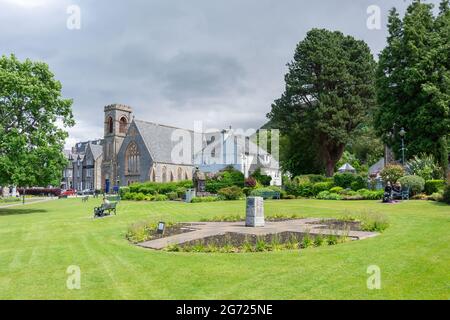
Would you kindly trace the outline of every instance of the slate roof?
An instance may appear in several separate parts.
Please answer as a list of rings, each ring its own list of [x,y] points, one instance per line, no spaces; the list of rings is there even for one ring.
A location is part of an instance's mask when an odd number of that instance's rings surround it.
[[[191,136],[191,144],[193,150],[193,140],[194,132],[190,130],[173,127],[149,122],[138,120],[133,120],[152,158],[155,162],[171,164],[183,164],[181,163],[173,163],[171,155],[173,148],[180,142],[173,142],[171,138],[174,131],[179,130]],[[191,149],[191,156],[193,152]],[[190,166],[192,163],[188,163]]]
[[[90,143],[89,146],[90,149],[92,153],[94,159],[96,160],[101,156],[102,156],[103,151],[103,147],[100,145]]]

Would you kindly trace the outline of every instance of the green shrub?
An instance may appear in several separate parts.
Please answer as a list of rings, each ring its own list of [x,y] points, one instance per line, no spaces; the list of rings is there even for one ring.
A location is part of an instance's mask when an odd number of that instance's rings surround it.
[[[364,177],[360,176],[356,176],[355,175],[354,180],[351,184],[351,189],[355,191],[368,187],[368,183],[366,179]]]
[[[342,198],[339,194],[333,193],[328,192],[330,191],[322,191],[317,195],[317,199],[324,200],[342,200]]]
[[[425,184],[425,180],[421,177],[417,176],[405,176],[401,178],[397,181],[404,187],[409,188],[412,195],[415,195],[422,192],[424,189]]]
[[[264,186],[270,186],[272,179],[272,177],[262,174],[262,172],[260,168],[259,168],[250,176],[253,178],[258,182]]]
[[[217,197],[212,197],[213,196],[209,197],[194,197],[191,202],[192,203],[200,203],[211,202],[215,202],[221,200]]]
[[[158,202],[163,201],[167,201],[168,199],[168,197],[166,195],[162,194],[157,194],[159,195],[155,195],[152,200],[152,201],[156,201]]]
[[[180,199],[179,198],[178,193],[176,192],[171,192],[167,194],[168,199],[172,201]]]
[[[450,185],[447,185],[445,189],[444,190],[443,197],[442,201],[448,204],[450,204]]]
[[[333,187],[333,183],[327,182],[320,182],[315,184],[314,183],[312,190],[314,195],[318,195],[320,193],[324,191],[328,191]]]
[[[399,179],[405,175],[405,173],[404,168],[400,165],[388,165],[381,171],[380,175],[385,183],[390,182],[391,184],[395,184]]]
[[[252,196],[258,197],[262,197],[265,199],[274,199],[276,195],[277,192],[280,193],[280,197],[281,195],[281,190],[275,190],[271,188],[259,188],[254,190],[249,194]]]
[[[337,186],[344,188],[344,189],[351,188],[351,184],[355,181],[356,175],[351,173],[336,173],[333,178],[334,182],[334,185]]]
[[[227,200],[238,200],[244,196],[242,189],[236,186],[232,186],[232,187],[223,188],[218,191],[218,194],[222,199]]]
[[[312,184],[326,181],[326,177],[321,175],[315,174],[310,174],[306,175],[298,176],[293,179],[296,184],[308,183],[312,183]]]
[[[185,187],[179,187],[175,190],[176,194],[177,192],[178,198],[184,198],[182,197],[186,194],[187,188]]]
[[[442,190],[441,192],[434,193],[428,197],[428,200],[439,202],[442,202],[444,198],[443,195],[444,194]]]
[[[425,182],[425,189],[424,187],[425,192],[427,195],[431,195],[440,191],[441,190],[443,190],[445,186],[445,181],[443,180],[429,180]]]
[[[332,193],[340,194],[344,192],[344,189],[341,187],[334,187],[329,190],[331,194]]]
[[[361,196],[362,198],[362,200],[380,200],[383,198],[384,192],[383,190],[374,191],[366,189],[362,189],[357,191],[357,195]]]
[[[137,201],[144,201],[146,196],[145,194],[141,193],[136,193],[132,195],[132,200]]]
[[[426,180],[441,179],[443,171],[435,159],[432,155],[421,154],[421,155],[415,157],[406,164],[407,170],[410,175],[416,175],[421,177]]]
[[[125,194],[129,193],[130,192],[130,188],[128,187],[121,187],[119,190],[119,194],[123,200]]]

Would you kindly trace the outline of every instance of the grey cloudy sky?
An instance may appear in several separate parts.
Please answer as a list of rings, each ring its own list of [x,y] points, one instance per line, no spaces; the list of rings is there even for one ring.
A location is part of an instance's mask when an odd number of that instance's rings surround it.
[[[283,92],[286,63],[292,59],[296,44],[303,39],[307,31],[315,27],[338,30],[366,41],[376,56],[384,46],[386,35],[386,17],[389,9],[394,6],[403,11],[409,1],[397,0],[330,0],[314,1],[292,0],[47,0],[0,0],[0,54],[15,54],[21,59],[28,58],[45,61],[63,85],[63,96],[74,99],[73,111],[78,125],[69,130],[68,146],[76,141],[100,138],[103,132],[103,106],[114,103],[120,103],[132,106],[138,119],[191,128],[194,120],[203,120],[208,127],[222,128],[230,126],[242,128],[257,128],[264,124],[272,102]],[[369,5],[377,5],[382,9],[382,30],[369,30],[366,25]],[[77,4],[81,10],[81,30],[69,30],[66,26],[68,5]]]

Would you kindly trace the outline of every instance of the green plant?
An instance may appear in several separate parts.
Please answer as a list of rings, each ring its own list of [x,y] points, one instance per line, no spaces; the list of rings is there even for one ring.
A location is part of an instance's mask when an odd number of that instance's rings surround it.
[[[331,246],[331,245],[335,245],[338,244],[339,240],[338,241],[338,237],[337,235],[333,233],[334,234],[330,234],[326,236],[326,243]]]
[[[443,191],[439,192],[438,192],[431,194],[433,195],[428,196],[428,200],[439,202],[442,202],[444,198],[443,195]]]
[[[172,201],[179,199],[178,194],[177,192],[171,192],[167,194],[168,199]]]
[[[442,201],[448,204],[450,204],[450,185],[447,185],[445,189],[444,190],[443,197]]]
[[[355,181],[356,175],[351,173],[336,173],[333,177],[334,181],[334,185],[340,187],[345,188],[343,189],[351,188],[351,184]]]
[[[421,193],[424,189],[425,184],[425,180],[422,177],[418,176],[405,176],[401,178],[397,181],[404,187],[409,188],[412,195],[415,195]]]
[[[319,182],[314,184],[312,189],[313,195],[317,195],[322,192],[324,191],[328,191],[333,187],[333,183],[327,182]]]
[[[319,247],[323,245],[325,241],[324,236],[320,234],[316,236],[314,240],[314,245],[315,247]]]
[[[332,193],[341,194],[344,190],[344,188],[340,187],[334,187],[330,189],[329,192]]]
[[[310,235],[309,231],[307,231],[303,237],[301,243],[301,247],[305,249],[313,245],[313,240]]]
[[[263,175],[261,168],[256,169],[251,176],[251,178],[253,178],[264,186],[270,186],[272,179],[273,178],[264,174]]]
[[[167,201],[168,199],[168,197],[166,195],[162,194],[158,194],[154,196],[152,200],[153,201],[161,202],[162,201]]]
[[[445,186],[445,181],[443,180],[429,180],[425,182],[425,186],[424,188],[425,192],[427,195],[431,195],[440,191],[441,190],[443,190]]]
[[[324,200],[342,200],[342,198],[339,194],[333,193],[328,192],[330,191],[323,191],[317,195],[317,199]]]
[[[411,175],[416,175],[421,177],[425,180],[429,180],[440,179],[442,178],[442,174],[443,172],[441,167],[437,163],[433,155],[422,154],[416,156],[406,164],[407,171]]]
[[[208,197],[194,197],[191,201],[191,203],[201,203],[216,202],[220,200],[218,197],[210,196]]]
[[[232,186],[232,187],[223,188],[218,191],[218,194],[222,199],[227,200],[238,200],[244,196],[242,189],[236,186]]]
[[[165,251],[170,252],[178,252],[183,251],[179,244],[172,244],[165,248]]]
[[[258,237],[256,241],[255,250],[257,252],[263,252],[267,250],[268,246],[264,238],[262,237]]]
[[[389,222],[387,216],[380,213],[369,210],[360,213],[358,217],[361,222],[361,228],[363,231],[374,232],[382,232],[389,227]]]
[[[395,184],[399,179],[405,175],[405,172],[403,167],[399,165],[388,165],[381,171],[380,175],[385,183],[390,182],[391,184]]]
[[[249,241],[247,237],[246,237],[244,242],[242,246],[242,251],[248,253],[252,252],[254,251],[254,247],[250,241]]]
[[[271,244],[270,244],[273,251],[279,251],[283,249],[283,246],[281,242],[280,236],[277,234],[273,235],[273,236],[271,240]]]
[[[350,186],[352,190],[356,191],[361,189],[366,188],[368,187],[368,183],[367,179],[362,176],[358,176],[360,175],[356,176],[355,176],[354,180],[351,184]]]

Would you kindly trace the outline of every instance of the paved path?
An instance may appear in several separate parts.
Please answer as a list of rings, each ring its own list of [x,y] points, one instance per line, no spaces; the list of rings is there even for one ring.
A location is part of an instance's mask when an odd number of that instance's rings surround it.
[[[260,236],[285,232],[293,232],[304,233],[330,235],[328,234],[346,235],[355,240],[361,240],[379,235],[373,232],[351,231],[348,232],[329,229],[328,226],[319,224],[322,219],[302,219],[300,220],[293,220],[278,222],[266,222],[265,227],[257,228],[250,228],[245,226],[245,222],[216,222],[194,223],[187,223],[186,228],[194,231],[163,238],[140,243],[139,246],[147,248],[160,250],[170,245],[184,243],[202,239],[207,237],[224,235],[228,233],[235,233]]]
[[[18,202],[14,202],[13,204],[5,205],[1,205],[0,208],[1,209],[13,207],[20,206],[28,205],[33,204],[46,202],[59,199],[56,197],[52,198],[47,198],[36,200],[26,199],[25,204],[22,203],[22,200]]]

